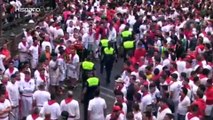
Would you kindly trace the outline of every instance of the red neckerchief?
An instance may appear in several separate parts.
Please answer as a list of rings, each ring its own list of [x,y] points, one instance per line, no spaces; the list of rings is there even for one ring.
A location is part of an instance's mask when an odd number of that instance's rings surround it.
[[[73,99],[74,98],[66,98],[65,101],[66,104],[70,103]]]
[[[44,73],[43,76],[40,72],[40,77],[45,83],[46,79]]]
[[[22,41],[22,43],[26,48],[27,43],[24,41]]]
[[[207,78],[207,76],[202,74],[200,74],[199,77],[200,79]]]
[[[4,100],[0,100],[0,103],[4,103],[5,102],[5,98]]]
[[[37,114],[33,114],[31,115],[33,120],[35,120],[40,116]]]
[[[189,85],[190,84],[186,84],[182,86],[186,88],[188,89],[191,89]]]
[[[161,112],[167,108],[168,108],[168,105],[164,104],[166,105],[161,106],[160,110],[158,111]]]
[[[190,112],[189,112],[187,116],[187,117],[189,120],[193,118],[194,117],[196,117],[196,115]]]
[[[52,105],[53,104],[57,102],[54,100],[49,100],[48,103],[48,105]]]
[[[180,97],[180,101],[183,101],[186,96],[182,95]]]
[[[14,67],[10,68],[9,69],[9,73],[12,74],[14,70]]]
[[[30,81],[30,79],[26,79],[25,77],[25,81],[28,82]]]
[[[149,92],[144,92],[143,95],[144,98],[148,93]]]

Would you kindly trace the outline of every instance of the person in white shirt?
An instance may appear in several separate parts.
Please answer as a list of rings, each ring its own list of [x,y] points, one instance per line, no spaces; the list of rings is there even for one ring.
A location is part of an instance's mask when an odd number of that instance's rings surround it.
[[[104,119],[106,115],[106,107],[107,109],[106,101],[98,95],[100,95],[100,90],[96,90],[94,94],[95,97],[89,101],[88,110],[88,117],[89,119],[87,120],[104,120]]]
[[[12,60],[9,64],[9,66],[7,70],[6,70],[4,74],[8,76],[8,77],[12,77],[10,76],[14,74],[19,71],[18,70],[18,69],[14,67]]]
[[[58,81],[59,73],[59,68],[57,58],[57,54],[52,54],[52,59],[49,63],[49,70],[50,84],[50,92],[51,92],[55,93],[58,88],[59,84],[59,79]]]
[[[113,105],[113,109],[112,113],[107,115],[105,120],[125,120],[125,117],[121,110],[121,107],[117,105],[115,105],[114,107]]]
[[[187,95],[188,90],[186,89],[188,88],[182,87],[181,96],[180,94],[179,101],[177,110],[178,116],[178,120],[182,120],[185,119],[185,116],[188,110],[188,108],[190,105],[191,104],[190,99]]]
[[[37,67],[39,56],[39,48],[38,41],[39,40],[35,39],[33,40],[33,44],[29,49],[31,57],[31,65],[32,69],[35,69]]]
[[[33,93],[33,105],[37,107],[38,109],[39,107],[39,111],[43,106],[43,104],[49,100],[50,100],[50,93],[47,91],[45,91],[45,84],[44,83],[40,83],[39,87],[38,85],[38,90]]]
[[[51,100],[49,100],[49,101],[44,103],[43,107],[40,112],[41,115],[45,116],[50,115],[50,119],[54,120],[59,119],[60,115],[61,115],[61,111],[60,106],[56,101],[56,96],[53,94],[51,94]]]
[[[80,119],[80,110],[78,101],[73,99],[73,93],[72,91],[68,91],[68,93],[67,98],[61,101],[60,105],[61,111],[65,111],[69,113],[68,120],[73,120]]]
[[[173,82],[174,83],[171,83],[169,87],[170,97],[174,103],[175,105],[176,110],[178,105],[179,96],[181,89],[181,83],[176,79],[178,79],[178,75],[176,73],[172,73],[174,74],[171,74],[171,78]]]
[[[3,120],[9,120],[9,113],[10,113],[12,108],[11,105],[10,101],[7,99],[6,99],[4,94],[0,94],[0,119]]]
[[[199,111],[199,108],[197,104],[193,104],[190,106],[190,110],[192,111],[186,113],[185,119],[183,120],[200,120],[199,116],[197,115]]]
[[[14,116],[10,114],[10,116],[9,114],[10,120],[18,120],[19,118],[19,99],[20,101],[19,86],[17,81],[16,83],[16,76],[14,73],[11,77],[11,81],[12,82],[8,83],[7,88],[8,96],[11,103],[12,110],[11,111],[14,115]]]
[[[57,61],[58,61],[59,75],[58,80],[59,78],[59,85],[61,83],[65,80],[66,76],[66,72],[67,68],[66,63],[64,58],[65,54],[64,56],[65,52],[65,49],[64,51],[63,47],[59,47],[59,55]]]
[[[66,31],[70,36],[73,35],[74,29],[73,22],[71,21],[69,21],[69,25],[66,30]]]
[[[165,115],[168,113],[172,114],[172,112],[168,106],[167,104],[167,100],[163,98],[161,99],[160,100],[158,104],[159,104],[159,108],[157,114],[157,119],[155,120],[164,120]]]
[[[75,86],[76,84],[76,82],[79,78],[80,70],[79,72],[80,68],[80,59],[78,54],[77,54],[75,49],[73,48],[71,48],[70,60],[71,61],[67,63],[67,75],[69,79],[70,77],[71,82],[70,82],[72,86]]]
[[[39,109],[35,107],[34,109],[33,107],[32,114],[29,114],[26,118],[26,120],[43,120],[43,118],[39,116]]]
[[[51,54],[52,52],[52,45],[51,45],[49,36],[45,36],[45,40],[43,41],[41,45],[42,47],[42,52],[44,52],[45,51],[47,46],[49,46],[50,52]]]
[[[45,73],[45,70],[42,65],[38,65],[41,67],[39,69],[35,71],[34,76],[35,79],[36,89],[38,89],[38,87],[42,82],[45,86],[45,88],[47,91],[49,83],[48,77]]]
[[[142,89],[143,96],[141,100],[142,107],[141,111],[144,112],[146,111],[146,108],[147,106],[152,104],[152,97],[148,90],[149,83],[147,82],[146,81]]]
[[[64,36],[64,32],[62,28],[58,25],[56,25],[56,28],[54,32],[53,31],[54,39],[57,39],[59,37],[63,37]]]
[[[31,78],[31,76],[30,72],[26,71],[25,72],[25,76],[24,80],[21,81],[20,84],[21,99],[22,105],[22,116],[23,118],[30,114],[30,113],[32,109],[32,105],[33,101],[32,96],[35,89],[35,82],[34,82],[35,80]]]
[[[30,47],[26,40],[26,37],[23,37],[22,39],[22,43],[21,41],[18,45],[19,54],[20,62],[24,62],[28,61],[29,57],[28,52],[29,47]]]
[[[139,107],[139,104],[135,103],[137,104],[133,104],[133,108],[134,120],[142,120],[142,114]]]

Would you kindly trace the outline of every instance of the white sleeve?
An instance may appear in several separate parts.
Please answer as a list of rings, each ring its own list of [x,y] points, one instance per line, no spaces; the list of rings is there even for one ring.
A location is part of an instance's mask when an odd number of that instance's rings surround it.
[[[57,117],[59,118],[61,114],[61,112],[60,105],[58,103],[57,112]]]
[[[92,105],[90,104],[92,104],[90,99],[88,106],[88,111],[91,111],[92,109]]]
[[[7,58],[6,57],[5,55],[1,54],[0,53],[0,57],[3,59]]]
[[[80,113],[79,104],[80,103],[76,102],[76,108],[75,112],[76,110],[76,115],[75,119],[80,119]]]

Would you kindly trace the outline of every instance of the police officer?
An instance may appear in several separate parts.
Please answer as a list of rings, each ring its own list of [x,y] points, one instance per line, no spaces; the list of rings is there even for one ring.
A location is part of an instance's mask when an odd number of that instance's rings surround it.
[[[84,101],[83,100],[84,106],[84,120],[88,120],[88,105],[90,100],[94,98],[94,94],[93,94],[98,88],[100,84],[100,82],[99,78],[94,76],[94,73],[89,73],[89,77],[86,82],[86,86],[83,91]]]
[[[105,38],[101,39],[100,44],[100,46],[99,44],[100,48],[99,50],[101,54],[100,55],[100,72],[102,75],[103,71],[104,64],[103,61],[104,63],[103,59],[104,53],[103,55],[104,52],[104,48],[108,47],[109,41],[108,39]]]
[[[113,47],[112,48],[113,44],[110,42],[109,41],[108,47],[104,48],[104,52],[103,50],[104,54],[103,61],[105,66],[106,74],[106,83],[109,84],[110,82],[111,73],[113,66],[113,65],[115,58],[115,51]]]
[[[131,40],[123,42],[123,46],[124,50],[123,53],[124,61],[128,60],[127,59],[127,55],[129,54],[133,54],[135,47],[135,41],[134,40]]]
[[[88,78],[89,71],[90,72],[94,72],[95,68],[95,64],[92,62],[90,57],[88,57],[84,60],[86,61],[83,61],[81,65],[82,71],[82,89],[84,89],[86,81]]]
[[[132,33],[129,29],[129,24],[127,24],[124,30],[121,32],[122,42],[128,41],[133,39]]]

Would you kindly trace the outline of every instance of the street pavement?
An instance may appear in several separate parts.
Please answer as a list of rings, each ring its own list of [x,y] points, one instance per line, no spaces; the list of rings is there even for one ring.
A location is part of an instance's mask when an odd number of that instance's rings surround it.
[[[118,61],[114,63],[114,64],[111,77],[111,83],[108,85],[106,85],[105,77],[106,79],[105,70],[103,74],[100,74],[100,62],[97,60],[95,63],[96,70],[96,74],[99,78],[101,82],[100,81],[101,85],[100,87],[101,91],[101,97],[105,99],[107,106],[107,114],[108,114],[112,111],[112,107],[115,101],[113,91],[114,90],[115,78],[117,75],[121,75],[121,74],[123,67],[123,59],[118,59]],[[82,89],[80,84],[78,87],[77,87],[73,90],[74,92],[74,99],[78,100],[80,105],[80,116],[81,116],[80,120],[83,120],[84,117],[83,112],[83,105],[80,101],[82,95],[81,93]],[[58,100],[59,102],[67,96],[65,95],[61,95],[63,96],[58,96]]]

